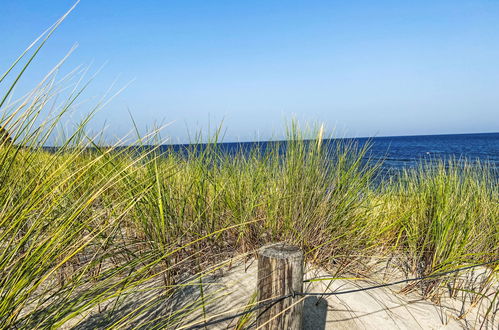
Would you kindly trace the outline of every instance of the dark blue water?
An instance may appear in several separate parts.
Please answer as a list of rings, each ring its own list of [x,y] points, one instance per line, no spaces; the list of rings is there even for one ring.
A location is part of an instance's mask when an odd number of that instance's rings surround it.
[[[370,145],[369,155],[372,159],[379,160],[383,160],[383,169],[400,169],[406,167],[415,167],[423,160],[430,160],[454,158],[455,159],[467,159],[471,161],[479,160],[483,162],[488,162],[494,167],[499,167],[499,133],[485,133],[479,134],[435,135],[405,136],[362,138],[331,140],[325,141],[324,144],[340,141],[356,142],[361,146],[367,143]],[[263,150],[274,142],[244,142],[242,143],[222,143],[218,145],[221,150],[230,154],[235,153],[241,149],[248,150],[257,145]],[[176,145],[174,146],[163,146],[164,149],[171,148],[179,151],[189,145]]]
[[[479,160],[483,162],[490,162],[494,167],[499,167],[499,133],[489,133],[485,134],[433,135],[409,136],[385,137],[379,137],[371,139],[371,151],[373,158],[384,159],[384,167],[391,168],[414,167],[422,160],[427,159],[450,159],[448,158],[463,159],[465,158],[471,161]],[[365,143],[366,139],[358,139],[361,143]]]

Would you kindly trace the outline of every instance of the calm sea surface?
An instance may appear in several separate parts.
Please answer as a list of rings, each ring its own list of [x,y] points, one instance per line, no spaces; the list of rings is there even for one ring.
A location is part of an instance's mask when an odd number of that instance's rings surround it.
[[[380,160],[384,160],[383,165],[384,169],[397,169],[416,166],[421,160],[430,159],[446,159],[452,157],[458,159],[466,158],[472,161],[478,160],[490,162],[495,168],[499,167],[499,133],[484,133],[479,134],[436,135],[406,136],[364,138],[346,139],[355,141],[362,145],[366,143],[371,143],[370,156],[375,159]],[[221,143],[220,148],[226,152],[231,153],[235,152],[241,149],[249,150],[257,144],[256,142],[246,142],[242,143]],[[175,146],[163,146],[165,149],[170,147],[179,150],[186,146],[177,145]],[[259,146],[264,148],[270,142],[258,142]]]
[[[396,168],[416,166],[421,160],[428,159],[446,159],[452,157],[458,159],[466,158],[472,161],[478,160],[483,161],[488,161],[496,167],[499,167],[499,133],[489,133],[485,134],[434,135],[414,136],[384,137],[379,137],[371,139],[372,146],[371,151],[374,158],[384,159],[384,167]],[[365,143],[366,139],[358,139],[360,143]]]

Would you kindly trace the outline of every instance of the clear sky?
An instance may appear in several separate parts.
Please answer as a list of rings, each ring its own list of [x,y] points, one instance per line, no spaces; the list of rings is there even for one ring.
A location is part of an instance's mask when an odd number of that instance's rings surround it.
[[[187,141],[187,128],[192,131],[224,121],[227,132],[225,141],[264,139],[281,134],[286,120],[293,116],[302,121],[321,122],[349,136],[369,136],[485,132],[499,132],[499,0],[442,1],[222,1],[82,0],[47,45],[26,77],[25,83],[34,82],[53,66],[75,42],[80,44],[66,66],[71,68],[79,64],[91,64],[94,69],[107,62],[88,92],[97,96],[117,79],[119,87],[133,80],[132,84],[100,113],[91,125],[98,128],[107,120],[109,134],[119,136],[128,132],[132,125],[128,115],[130,110],[141,130],[159,123],[171,123],[164,132],[175,142]],[[23,49],[72,5],[73,0],[0,0],[0,72],[4,70]]]

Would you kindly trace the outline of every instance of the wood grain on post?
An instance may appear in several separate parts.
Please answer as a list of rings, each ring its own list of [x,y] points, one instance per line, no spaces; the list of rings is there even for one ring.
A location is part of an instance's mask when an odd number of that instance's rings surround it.
[[[264,307],[258,312],[259,316],[257,320],[257,328],[262,329],[288,329],[297,330],[302,328],[302,322],[303,306],[302,297],[299,296],[287,298],[268,308],[268,302],[276,298],[296,292],[303,292],[303,253],[298,247],[284,244],[283,242],[262,247],[259,251],[258,256],[258,277],[257,282],[258,300]]]

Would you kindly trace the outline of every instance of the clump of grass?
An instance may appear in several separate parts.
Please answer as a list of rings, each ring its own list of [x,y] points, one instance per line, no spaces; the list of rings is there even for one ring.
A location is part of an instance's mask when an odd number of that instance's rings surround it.
[[[395,224],[390,235],[397,238],[396,245],[408,256],[412,270],[420,275],[425,275],[438,271],[444,271],[461,264],[486,260],[492,260],[499,255],[499,222],[499,186],[497,169],[486,163],[450,159],[446,161],[438,160],[423,163],[417,168],[404,170],[398,179],[383,188],[381,192],[383,211],[379,216],[393,219]]]

